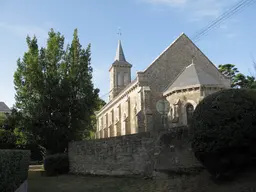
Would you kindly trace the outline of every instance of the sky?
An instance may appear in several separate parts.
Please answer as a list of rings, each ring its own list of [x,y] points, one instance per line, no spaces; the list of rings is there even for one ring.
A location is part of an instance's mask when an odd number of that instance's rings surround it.
[[[46,0],[42,1],[28,0],[0,0],[0,101],[4,101],[11,108],[15,101],[14,97],[15,93],[13,82],[13,75],[17,67],[17,59],[22,57],[25,51],[27,51],[26,40],[27,35],[36,36],[40,46],[45,46],[47,38],[48,31],[52,28],[65,36],[66,44],[71,42],[74,29],[78,28],[80,42],[85,49],[89,43],[91,43],[93,75],[94,86],[100,89],[100,96],[104,96],[103,99],[107,99],[107,94],[109,90],[109,69],[114,60],[118,39],[122,39],[122,44],[127,61],[133,65],[132,72],[132,78],[134,78],[137,71],[142,71],[167,47],[183,32],[191,38],[204,27],[208,25],[236,3],[241,0],[74,0],[70,1],[56,0]],[[241,72],[249,75],[254,73],[253,68],[253,60],[256,59],[256,24],[255,26],[256,15],[254,11],[256,8],[256,3],[248,6],[222,23],[218,25],[211,31],[201,38],[196,44],[208,57],[217,67],[219,64],[234,63]],[[119,28],[121,28],[122,35],[120,38],[117,34]]]

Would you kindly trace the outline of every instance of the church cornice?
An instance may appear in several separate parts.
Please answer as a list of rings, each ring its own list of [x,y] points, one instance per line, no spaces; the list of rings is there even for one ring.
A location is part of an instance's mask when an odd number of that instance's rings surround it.
[[[137,77],[136,79],[129,84],[128,84],[126,88],[119,93],[113,100],[108,103],[99,111],[97,111],[97,117],[101,116],[103,114],[111,108],[121,100],[128,95],[133,91],[139,86],[139,82],[137,81]]]
[[[111,66],[109,70],[109,71],[114,67],[131,68],[132,68],[132,65],[131,64],[127,62],[123,62],[115,61]]]
[[[199,85],[195,85],[187,87],[173,88],[172,90],[164,92],[163,95],[165,97],[172,95],[176,93],[187,92],[193,91],[201,89],[220,89],[224,88],[224,85],[201,85],[197,84]]]

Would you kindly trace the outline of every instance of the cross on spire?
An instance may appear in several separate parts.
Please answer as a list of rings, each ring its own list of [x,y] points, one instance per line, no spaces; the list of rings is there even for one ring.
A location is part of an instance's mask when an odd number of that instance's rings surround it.
[[[120,39],[122,34],[121,32],[121,28],[118,28],[118,33],[117,33],[119,37]]]

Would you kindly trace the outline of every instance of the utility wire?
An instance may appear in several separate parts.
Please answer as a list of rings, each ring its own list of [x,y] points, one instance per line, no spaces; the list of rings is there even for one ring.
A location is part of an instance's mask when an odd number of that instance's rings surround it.
[[[110,92],[103,94],[105,95],[100,96],[101,100],[102,99],[110,93],[112,91],[108,91]]]
[[[255,2],[255,0],[242,0],[240,1],[231,7],[226,11],[218,17],[213,21],[204,27],[195,34],[191,39],[195,42],[199,41],[200,39],[212,30],[216,28],[220,24],[226,20],[240,11],[247,6],[248,6]],[[109,91],[109,92],[99,97],[102,98],[109,94],[112,91]],[[185,47],[185,44],[184,45]]]
[[[238,2],[232,6],[227,10],[219,16],[213,21],[204,27],[195,34],[192,38],[193,39],[197,37],[198,36],[203,33],[203,31],[207,30],[210,26],[216,22],[224,17],[231,11],[241,4],[242,3],[246,2],[247,1],[249,0],[242,0]]]
[[[200,40],[201,37],[204,36],[210,31],[215,28],[220,24],[226,20],[240,11],[245,7],[248,6],[254,2],[256,0],[242,0],[230,9],[224,13],[219,17],[216,19],[206,27],[203,29],[192,38],[195,42]]]

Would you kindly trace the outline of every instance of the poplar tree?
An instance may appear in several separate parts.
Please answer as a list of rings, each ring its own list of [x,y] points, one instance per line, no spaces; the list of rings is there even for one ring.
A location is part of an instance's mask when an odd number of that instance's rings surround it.
[[[90,44],[84,50],[79,41],[77,28],[75,29],[72,43],[64,49],[64,36],[51,29],[48,34],[48,38],[46,46],[39,49],[36,37],[27,37],[28,50],[24,54],[23,58],[17,60],[17,69],[14,75],[14,81],[16,93],[15,97],[16,101],[16,108],[23,113],[23,127],[32,133],[36,142],[43,147],[50,153],[56,153],[63,152],[67,147],[69,141],[75,140],[79,140],[89,135],[92,128],[93,121],[91,117],[97,107],[99,90],[94,88],[92,81],[92,74]]]

